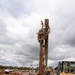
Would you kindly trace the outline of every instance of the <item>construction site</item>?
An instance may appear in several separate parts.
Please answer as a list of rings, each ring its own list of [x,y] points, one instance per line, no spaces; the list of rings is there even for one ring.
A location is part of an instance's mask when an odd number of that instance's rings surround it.
[[[31,68],[27,69],[26,68],[24,69],[13,68],[9,69],[5,68],[7,69],[2,68],[4,69],[0,71],[0,75],[53,75],[51,74],[50,73],[50,68],[49,70],[47,66],[48,64],[48,40],[50,39],[48,39],[50,31],[49,20],[50,19],[45,19],[43,23],[43,21],[41,21],[41,27],[38,33],[36,34],[39,36],[37,36],[39,44],[40,44],[40,47],[38,48],[39,50],[39,65],[38,69]],[[11,70],[12,69],[14,70]],[[34,70],[35,70],[35,71],[34,72]]]
[[[75,62],[73,61],[62,61],[58,62],[58,66],[54,69],[48,67],[48,48],[49,34],[51,30],[50,26],[49,25],[49,19],[45,19],[43,23],[43,21],[41,21],[41,27],[37,34],[37,38],[40,45],[38,49],[39,51],[39,58],[38,56],[39,60],[39,61],[38,65],[39,64],[38,68],[32,68],[32,64],[31,67],[25,68],[27,67],[11,67],[13,66],[8,67],[4,66],[5,67],[1,66],[0,67],[0,75],[75,75]]]
[[[75,28],[74,30],[75,26],[75,0],[0,0],[0,75],[75,75]]]
[[[48,45],[49,47],[48,43],[49,39],[49,34],[51,30],[49,23],[49,19],[45,19],[43,23],[43,21],[41,21],[41,27],[38,32],[39,33],[35,32],[37,33],[37,37],[39,44],[40,44],[38,49],[39,51],[39,58],[38,56],[39,60],[39,61],[38,65],[39,64],[38,68],[31,67],[33,66],[31,65],[32,66],[27,68],[25,67],[11,67],[13,66],[8,67],[4,66],[5,67],[1,66],[0,67],[0,75],[75,75],[75,62],[73,61],[60,61],[58,62],[58,66],[54,69],[53,69],[50,67],[49,69],[48,64]]]

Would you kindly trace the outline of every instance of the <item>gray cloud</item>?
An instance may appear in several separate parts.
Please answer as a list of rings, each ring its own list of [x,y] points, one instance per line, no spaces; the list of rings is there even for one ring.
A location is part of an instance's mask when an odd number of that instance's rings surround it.
[[[75,27],[75,25],[71,25],[66,31],[66,32],[63,37],[64,39],[64,44],[66,44],[74,47],[75,45],[75,33],[74,35],[75,31],[73,28]]]
[[[7,11],[14,17],[18,17],[18,18],[25,14],[28,14],[29,16],[30,12],[34,11],[33,10],[32,6],[30,2],[27,1],[29,0],[15,0],[17,1],[13,0],[9,1],[11,0],[2,0],[1,2],[1,6],[3,9],[1,10]]]
[[[6,26],[2,23],[4,22],[1,23],[0,21],[0,33],[1,35],[5,33],[6,31]]]

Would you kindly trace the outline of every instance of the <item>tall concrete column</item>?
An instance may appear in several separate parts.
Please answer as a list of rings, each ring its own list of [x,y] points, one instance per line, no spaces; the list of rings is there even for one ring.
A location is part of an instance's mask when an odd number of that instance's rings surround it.
[[[42,54],[43,50],[42,51],[43,47],[43,41],[40,41],[40,51],[39,55],[40,53],[39,58],[39,75],[43,75],[43,62],[42,64],[43,56],[43,52]]]
[[[42,28],[39,30],[38,35],[38,40],[40,44],[40,48],[39,57],[39,71],[38,75],[45,75],[47,71],[47,67],[48,55],[48,36],[50,31],[48,30],[50,30],[49,25],[49,19],[45,19],[45,23],[44,25],[42,21],[41,20],[42,24]]]

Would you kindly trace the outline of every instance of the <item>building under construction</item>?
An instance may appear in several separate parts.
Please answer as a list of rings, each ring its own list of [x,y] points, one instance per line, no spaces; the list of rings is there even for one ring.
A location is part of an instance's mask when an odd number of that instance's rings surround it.
[[[45,75],[47,71],[47,67],[48,57],[48,38],[50,31],[49,23],[49,19],[45,19],[45,20],[44,24],[41,20],[41,24],[42,26],[38,33],[38,42],[40,43],[40,47],[39,58],[39,71],[38,75]]]

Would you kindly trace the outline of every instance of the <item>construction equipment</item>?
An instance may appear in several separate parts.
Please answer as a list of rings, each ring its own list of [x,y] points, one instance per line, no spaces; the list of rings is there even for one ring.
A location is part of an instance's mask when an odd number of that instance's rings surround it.
[[[49,21],[49,19],[45,19],[45,23],[44,24],[41,20],[41,23],[42,27],[41,28],[37,34],[38,34],[38,42],[40,43],[40,47],[39,58],[39,71],[38,75],[42,75],[46,74],[47,70],[47,66],[48,56],[48,36],[50,32]]]
[[[58,65],[58,75],[75,75],[75,62],[73,61],[61,61],[63,62],[59,62]]]

